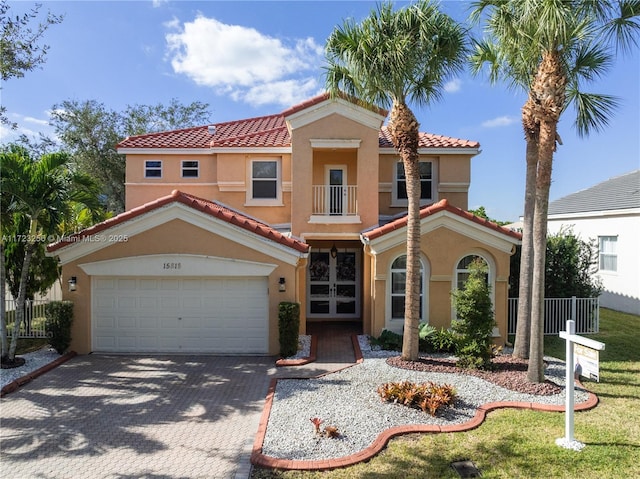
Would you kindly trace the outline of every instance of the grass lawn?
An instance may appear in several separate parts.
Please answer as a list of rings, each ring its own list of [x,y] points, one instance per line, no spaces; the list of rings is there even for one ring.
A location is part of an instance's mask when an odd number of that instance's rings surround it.
[[[486,421],[476,430],[460,433],[409,435],[392,440],[386,449],[370,461],[347,468],[323,472],[278,472],[262,469],[254,470],[251,477],[255,479],[342,478],[346,479],[447,478],[455,479],[460,477],[449,465],[456,460],[472,460],[481,471],[483,478],[589,478],[612,479],[640,477],[640,316],[632,315],[601,309],[600,333],[588,337],[606,343],[606,349],[600,353],[600,383],[585,381],[584,385],[599,396],[600,404],[590,411],[575,413],[574,437],[587,445],[580,453],[555,446],[555,439],[564,436],[565,413],[550,413],[504,409],[489,413]],[[545,337],[545,354],[565,359],[564,341],[557,337]]]

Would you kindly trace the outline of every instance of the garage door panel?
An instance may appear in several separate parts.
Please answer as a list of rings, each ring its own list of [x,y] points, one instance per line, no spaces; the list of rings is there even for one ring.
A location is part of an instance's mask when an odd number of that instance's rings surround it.
[[[111,352],[171,352],[184,353],[199,352],[222,353],[268,353],[268,303],[266,278],[124,278],[96,277],[93,283],[93,319],[92,334],[94,351]]]

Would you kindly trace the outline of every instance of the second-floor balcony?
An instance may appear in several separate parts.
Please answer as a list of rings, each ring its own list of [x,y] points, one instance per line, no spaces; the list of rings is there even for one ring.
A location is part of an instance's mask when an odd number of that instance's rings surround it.
[[[352,222],[359,222],[357,203],[357,186],[339,186],[313,185],[313,208],[311,222],[337,223]]]

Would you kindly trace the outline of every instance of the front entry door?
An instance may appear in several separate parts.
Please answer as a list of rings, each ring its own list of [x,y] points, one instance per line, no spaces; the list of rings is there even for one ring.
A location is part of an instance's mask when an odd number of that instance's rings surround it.
[[[351,249],[341,250],[332,255],[330,250],[321,249],[311,253],[308,271],[308,318],[360,318],[360,302],[359,298],[360,290],[360,249]]]

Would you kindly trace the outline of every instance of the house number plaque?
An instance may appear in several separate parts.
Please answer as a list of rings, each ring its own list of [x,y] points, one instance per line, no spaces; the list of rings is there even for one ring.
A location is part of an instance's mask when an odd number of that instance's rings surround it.
[[[166,270],[177,270],[181,269],[181,263],[179,262],[167,262],[163,263],[163,269]]]

